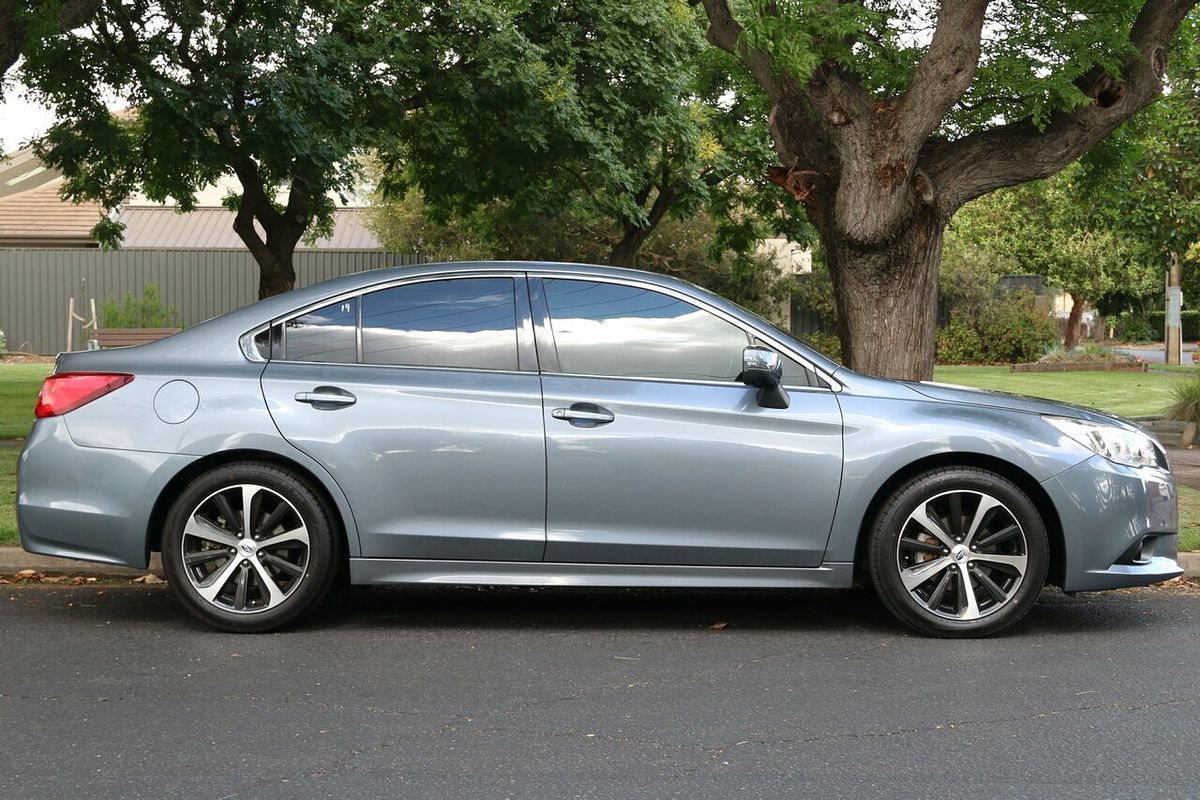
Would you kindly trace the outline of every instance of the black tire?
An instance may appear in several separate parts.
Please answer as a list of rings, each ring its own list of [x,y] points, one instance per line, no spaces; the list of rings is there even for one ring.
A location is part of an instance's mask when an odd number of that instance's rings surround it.
[[[195,478],[180,494],[167,513],[162,542],[162,564],[174,593],[189,612],[212,627],[231,632],[250,633],[274,630],[299,620],[324,600],[340,574],[345,560],[340,527],[334,524],[332,514],[306,480],[288,470],[267,462],[240,462],[220,466]],[[250,488],[251,522],[249,535],[243,535],[245,513],[238,499],[244,485]],[[261,529],[262,549],[239,553],[240,547],[258,548],[257,529]],[[306,534],[307,542],[294,538],[299,530]],[[202,592],[221,592],[209,600]],[[292,539],[281,544],[270,544],[275,539]]]
[[[1046,579],[1049,558],[1047,529],[1035,505],[1019,487],[1000,475],[970,466],[933,469],[904,483],[884,502],[869,531],[868,567],[877,594],[891,613],[904,624],[923,634],[953,639],[992,635],[1016,623],[1030,611]],[[973,521],[983,511],[975,537],[970,536]]]

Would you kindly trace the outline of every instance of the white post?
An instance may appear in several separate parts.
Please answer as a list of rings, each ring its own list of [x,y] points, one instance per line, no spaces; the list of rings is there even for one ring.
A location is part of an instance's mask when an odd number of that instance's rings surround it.
[[[1182,296],[1181,289],[1181,262],[1176,256],[1172,256],[1168,276],[1165,322],[1165,360],[1168,365],[1180,365],[1182,350],[1181,321]]]
[[[66,347],[64,351],[71,352],[73,343],[73,330],[75,314],[74,311],[74,300],[73,295],[69,300],[67,319]]]

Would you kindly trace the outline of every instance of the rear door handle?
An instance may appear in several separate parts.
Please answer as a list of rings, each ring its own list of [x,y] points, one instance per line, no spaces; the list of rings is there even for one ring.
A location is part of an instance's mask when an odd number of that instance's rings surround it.
[[[567,421],[574,425],[582,427],[592,427],[610,423],[615,420],[615,415],[610,411],[598,405],[587,403],[576,403],[567,408],[554,408],[551,413],[553,418]]]
[[[312,405],[316,408],[342,407],[352,405],[356,403],[355,395],[338,387],[326,386],[319,386],[310,392],[297,392],[294,397],[295,401]]]

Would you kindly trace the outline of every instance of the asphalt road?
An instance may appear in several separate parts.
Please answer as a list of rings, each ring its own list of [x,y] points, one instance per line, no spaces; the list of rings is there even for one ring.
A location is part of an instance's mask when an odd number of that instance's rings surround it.
[[[214,633],[189,620],[163,587],[3,587],[0,596],[0,794],[6,798],[587,798],[898,797],[1195,798],[1200,791],[1200,594],[1154,590],[1068,598],[1047,592],[1020,629],[1000,638],[975,641],[929,641],[899,630],[867,592],[805,593],[588,592],[466,589],[358,591],[295,631],[256,637]]]

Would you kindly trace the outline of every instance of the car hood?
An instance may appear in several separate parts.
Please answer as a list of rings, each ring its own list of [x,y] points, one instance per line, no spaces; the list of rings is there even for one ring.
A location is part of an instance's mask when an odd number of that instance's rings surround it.
[[[1104,413],[1090,408],[1004,392],[931,382],[904,382],[909,388],[930,399],[948,402],[963,403],[1040,414],[1046,414],[1069,417],[1130,428],[1139,428],[1136,424],[1117,416]]]

